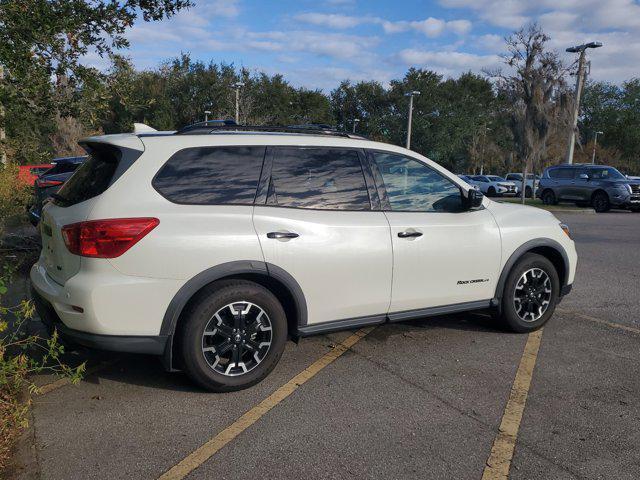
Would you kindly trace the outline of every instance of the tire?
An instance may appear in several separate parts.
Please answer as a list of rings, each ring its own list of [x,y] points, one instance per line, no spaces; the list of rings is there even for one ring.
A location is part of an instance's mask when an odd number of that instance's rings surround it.
[[[545,205],[555,205],[558,203],[555,195],[553,191],[549,189],[543,192],[542,196],[542,200]]]
[[[489,187],[488,191],[487,192],[487,196],[491,197],[495,197],[496,195],[496,191],[494,187]]]
[[[595,211],[599,213],[603,213],[609,211],[611,207],[608,195],[604,192],[600,191],[595,193],[592,199],[591,203]]]
[[[532,188],[528,186],[526,186],[525,191],[525,197],[527,198],[531,198],[532,196]]]
[[[557,271],[553,265],[547,258],[537,254],[528,253],[518,260],[509,273],[503,291],[499,320],[505,329],[519,333],[527,333],[541,328],[550,318],[554,312],[558,301],[560,289],[560,282]],[[531,297],[528,296],[528,285],[533,285],[534,290]],[[522,279],[526,277],[528,281],[523,283]],[[535,281],[543,283],[537,286]],[[524,298],[524,300],[516,300],[516,298]],[[544,278],[540,272],[544,273]]]
[[[244,389],[256,384],[266,377],[273,369],[282,355],[287,337],[287,319],[281,304],[269,290],[255,283],[242,280],[216,281],[200,293],[188,310],[181,330],[179,343],[184,369],[190,379],[205,389],[214,392],[224,392]]]

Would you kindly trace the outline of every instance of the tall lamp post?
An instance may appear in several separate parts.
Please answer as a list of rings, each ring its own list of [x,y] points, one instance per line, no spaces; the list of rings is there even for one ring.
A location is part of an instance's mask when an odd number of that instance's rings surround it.
[[[358,124],[360,121],[360,119],[356,118],[353,121],[353,125],[352,132],[355,133],[356,133],[356,129]]]
[[[208,123],[208,117],[212,112],[208,110],[206,110],[204,111],[205,117],[205,123]]]
[[[594,140],[592,158],[592,164],[595,164],[596,150],[597,141],[598,135],[601,135],[605,132],[600,131],[596,131],[594,135]]]
[[[410,150],[411,136],[412,122],[413,100],[413,96],[420,95],[421,91],[412,91],[405,94],[406,97],[409,97],[409,103],[408,122],[407,129],[406,148]]]
[[[232,85],[233,90],[234,88],[235,90],[235,120],[236,124],[239,124],[239,98],[240,88],[241,88],[246,84],[242,82],[237,82]]]
[[[572,164],[574,151],[576,130],[582,91],[585,81],[586,71],[585,73],[586,61],[586,49],[591,48],[598,48],[602,46],[602,42],[590,42],[577,46],[567,48],[566,51],[572,53],[579,53],[577,77],[576,82],[574,98],[574,108],[572,118],[572,123],[569,138],[569,143],[567,148],[566,161],[567,164]]]

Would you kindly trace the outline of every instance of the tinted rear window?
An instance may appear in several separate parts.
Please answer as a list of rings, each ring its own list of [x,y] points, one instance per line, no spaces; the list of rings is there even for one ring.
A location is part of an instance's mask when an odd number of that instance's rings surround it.
[[[54,198],[55,203],[64,207],[70,206],[87,200],[101,194],[110,186],[119,164],[121,155],[117,148],[106,146],[99,146],[94,149],[87,159],[64,184],[57,194]]]
[[[233,146],[231,147],[202,147],[190,148],[177,152],[167,161],[156,175],[152,183],[155,189],[166,198],[174,203],[206,205],[225,204],[253,205],[265,151],[265,146]]]
[[[269,203],[287,207],[328,210],[370,210],[371,206],[366,184],[359,156],[355,150],[349,150],[333,148],[310,148],[284,147],[278,149],[273,164]]]

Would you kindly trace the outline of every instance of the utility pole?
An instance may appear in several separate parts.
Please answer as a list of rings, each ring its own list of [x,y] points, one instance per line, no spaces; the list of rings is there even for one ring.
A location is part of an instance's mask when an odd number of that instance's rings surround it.
[[[5,112],[4,105],[0,104],[0,162],[3,166],[7,164],[7,160],[4,143],[6,139],[6,135],[4,125],[5,116]],[[0,87],[4,80],[4,67],[0,64]]]
[[[353,121],[353,127],[352,132],[355,133],[356,133],[356,129],[358,124],[360,121],[360,119],[356,118]]]
[[[242,82],[237,82],[232,85],[232,88],[236,89],[235,90],[235,121],[239,126],[239,100],[240,88],[241,88],[246,84]]]
[[[596,150],[597,141],[598,135],[602,135],[604,133],[601,131],[596,131],[594,135],[594,140],[592,158],[592,164],[595,164]]]
[[[575,139],[577,127],[577,123],[579,114],[580,102],[586,74],[585,70],[586,64],[586,48],[598,48],[602,46],[602,42],[591,42],[589,43],[572,47],[566,49],[567,52],[574,53],[579,53],[578,66],[578,70],[576,74],[576,84],[574,96],[574,105],[571,128],[569,136],[569,143],[567,148],[566,161],[567,164],[572,164],[575,144]]]
[[[418,91],[412,91],[405,94],[405,96],[409,97],[409,101],[408,124],[407,129],[406,148],[410,150],[411,138],[412,121],[413,101],[413,97],[422,93]]]

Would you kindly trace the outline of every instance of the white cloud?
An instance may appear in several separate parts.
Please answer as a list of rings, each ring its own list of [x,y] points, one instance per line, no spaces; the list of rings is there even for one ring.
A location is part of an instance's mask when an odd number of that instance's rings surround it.
[[[340,29],[352,28],[367,21],[366,18],[350,16],[339,14],[307,13],[294,15],[294,19],[298,21],[320,26],[326,26],[331,28]]]
[[[483,68],[495,68],[501,65],[501,58],[497,55],[478,55],[454,51],[439,50],[435,51],[415,49],[406,49],[399,52],[398,57],[401,63],[409,67],[412,66],[433,70],[445,76],[455,76],[468,71],[480,72]]]
[[[450,31],[459,35],[466,34],[471,28],[471,22],[467,20],[460,20],[446,21],[432,17],[419,21],[398,21],[394,22],[388,21],[381,21],[385,33],[392,34],[413,30],[422,33],[428,37],[433,38],[440,36],[446,31]]]

